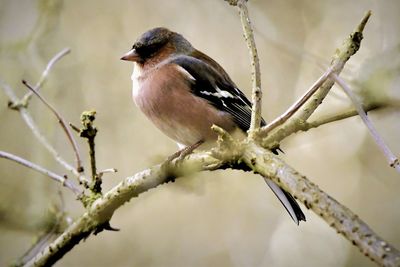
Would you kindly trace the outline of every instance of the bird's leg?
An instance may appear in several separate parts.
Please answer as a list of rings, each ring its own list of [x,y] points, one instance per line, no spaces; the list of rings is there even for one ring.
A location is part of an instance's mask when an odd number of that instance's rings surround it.
[[[173,160],[177,159],[174,164],[175,166],[179,164],[186,156],[190,154],[198,147],[205,142],[202,140],[201,140],[192,145],[182,148],[184,149],[181,149],[170,156],[168,158],[162,165],[162,167],[166,168],[170,168]],[[167,178],[166,182],[172,181],[173,183],[175,180],[175,175],[171,174],[170,177]]]
[[[171,155],[167,160],[167,162],[171,163],[173,160],[177,158],[176,164],[182,161],[187,155],[189,155],[197,148],[202,144],[205,142],[202,140],[199,141],[180,150]]]

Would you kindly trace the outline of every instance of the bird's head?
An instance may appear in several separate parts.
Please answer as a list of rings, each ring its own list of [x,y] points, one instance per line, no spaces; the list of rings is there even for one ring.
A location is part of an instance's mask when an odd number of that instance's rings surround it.
[[[160,62],[166,58],[171,56],[175,54],[188,54],[194,50],[191,44],[181,35],[166,28],[158,27],[159,28],[154,28],[142,34],[133,45],[131,50],[120,59],[123,60],[132,61],[142,65],[150,61],[156,63]]]

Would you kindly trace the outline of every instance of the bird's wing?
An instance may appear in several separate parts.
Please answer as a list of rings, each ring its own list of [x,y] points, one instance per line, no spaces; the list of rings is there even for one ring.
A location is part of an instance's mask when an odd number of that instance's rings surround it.
[[[178,69],[186,75],[192,91],[196,96],[206,99],[208,102],[219,110],[224,111],[230,114],[239,128],[245,132],[250,128],[251,114],[251,103],[247,98],[230,79],[225,72],[217,71],[215,67],[195,57],[182,55],[172,59],[170,63],[177,65]],[[265,121],[263,120],[261,125],[265,125]]]
[[[238,126],[245,132],[249,129],[251,118],[251,103],[243,93],[237,87],[219,64],[200,52],[197,57],[182,55],[173,58],[169,63],[176,65],[177,69],[185,75],[192,91],[197,96],[206,99],[208,102],[219,110],[224,111],[230,114]],[[305,220],[305,216],[297,203],[289,193],[282,189],[270,179],[266,179],[266,182],[284,206],[297,225],[301,220]],[[262,125],[265,125],[265,121],[262,119]],[[276,148],[273,152],[277,154]],[[210,64],[205,63],[210,61]]]

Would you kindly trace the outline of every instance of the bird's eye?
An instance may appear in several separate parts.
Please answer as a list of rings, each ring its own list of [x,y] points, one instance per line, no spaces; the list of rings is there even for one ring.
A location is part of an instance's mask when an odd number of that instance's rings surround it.
[[[150,57],[151,56],[158,52],[163,45],[163,43],[152,43],[154,44],[146,45],[134,46],[134,47],[139,55],[144,58]]]

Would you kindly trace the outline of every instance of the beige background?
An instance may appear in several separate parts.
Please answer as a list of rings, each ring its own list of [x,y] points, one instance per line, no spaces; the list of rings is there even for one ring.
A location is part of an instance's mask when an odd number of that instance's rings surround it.
[[[118,1],[0,0],[0,78],[15,88],[20,96],[27,91],[19,84],[22,77],[34,84],[50,58],[64,47],[71,47],[72,53],[59,61],[42,92],[70,122],[78,124],[81,111],[94,108],[98,113],[96,123],[98,127],[97,150],[99,168],[116,167],[119,173],[105,176],[105,188],[109,189],[127,176],[159,162],[177,149],[174,143],[158,131],[132,104],[130,94],[132,65],[118,59],[129,49],[138,35],[154,26],[166,26],[183,34],[198,48],[220,62],[246,94],[250,94],[249,61],[236,10],[221,0]],[[303,208],[308,219],[298,227],[294,224],[260,177],[235,170],[197,174],[154,189],[133,200],[117,211],[111,222],[120,232],[104,232],[83,242],[58,262],[55,266],[374,266],[358,250],[311,212]],[[369,9],[374,12],[367,26],[361,50],[347,65],[343,76],[359,90],[375,92],[374,98],[389,95],[392,99],[400,97],[399,82],[400,59],[399,54],[400,2],[396,0],[320,1],[302,0],[272,1],[251,1],[249,8],[256,31],[256,38],[261,59],[264,96],[263,115],[269,121],[285,110],[321,73],[317,64],[327,64],[335,50]],[[332,196],[352,209],[378,233],[395,246],[400,247],[400,176],[388,167],[384,158],[357,117],[289,137],[282,145],[286,153],[282,157]],[[49,179],[6,160],[0,160],[0,266],[8,264],[26,251],[43,223],[51,203],[58,203],[57,185]],[[65,173],[41,146],[22,122],[18,113],[8,110],[6,96],[0,90],[0,149],[20,155],[60,173]],[[68,160],[73,161],[71,149],[55,120],[38,100],[34,98],[29,109],[45,134]],[[399,113],[393,109],[370,113],[379,131],[392,149],[399,153]],[[351,105],[336,87],[313,119]],[[84,211],[69,191],[63,190],[67,209],[71,216],[77,216]],[[80,141],[80,149],[86,153],[86,144]]]

